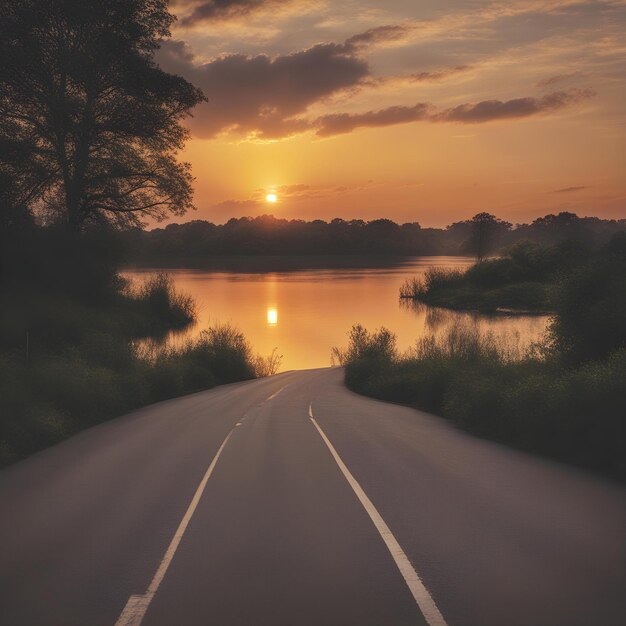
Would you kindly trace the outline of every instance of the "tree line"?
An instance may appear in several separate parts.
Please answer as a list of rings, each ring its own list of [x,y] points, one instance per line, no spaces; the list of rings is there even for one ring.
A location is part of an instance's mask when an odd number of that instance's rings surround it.
[[[204,220],[197,220],[181,224],[173,224],[151,230],[131,229],[122,235],[130,260],[139,263],[200,261],[211,256],[226,255],[418,255],[465,254],[481,259],[521,240],[529,240],[546,245],[569,239],[576,240],[593,247],[608,241],[614,233],[626,230],[626,220],[606,220],[594,217],[579,217],[572,213],[563,212],[539,218],[528,224],[513,225],[488,213],[481,213],[468,220],[456,222],[445,228],[422,228],[418,222],[399,224],[387,219],[378,219],[369,221],[340,219],[307,221],[295,219],[282,219],[269,215],[253,217],[234,218],[220,225]]]

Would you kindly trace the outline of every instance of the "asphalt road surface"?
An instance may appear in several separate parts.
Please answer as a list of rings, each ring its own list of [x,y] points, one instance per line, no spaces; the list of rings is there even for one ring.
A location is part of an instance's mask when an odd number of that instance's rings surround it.
[[[231,385],[150,406],[96,427],[0,472],[0,625],[109,626],[403,626],[623,626],[626,622],[626,489],[579,471],[472,437],[427,414],[357,396],[343,388],[341,369],[288,372],[271,378]]]

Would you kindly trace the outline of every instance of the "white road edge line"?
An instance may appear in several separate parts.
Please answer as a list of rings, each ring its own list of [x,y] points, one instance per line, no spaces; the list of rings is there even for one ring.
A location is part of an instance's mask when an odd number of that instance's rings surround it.
[[[219,458],[234,430],[233,428],[228,434],[218,450],[197,488],[192,500],[173,537],[148,588],[147,592],[143,595],[131,595],[121,614],[114,626],[139,626],[143,619],[171,563],[189,523],[195,511],[206,486],[208,480],[213,472]]]
[[[381,516],[378,511],[344,463],[331,443],[313,416],[312,404],[309,404],[309,417],[327,446],[344,476],[368,514],[382,538],[414,598],[429,626],[447,626],[446,622],[437,605],[386,523]]]
[[[277,391],[267,398],[266,402],[267,401],[271,400],[278,396],[288,385],[286,385],[282,387]]]

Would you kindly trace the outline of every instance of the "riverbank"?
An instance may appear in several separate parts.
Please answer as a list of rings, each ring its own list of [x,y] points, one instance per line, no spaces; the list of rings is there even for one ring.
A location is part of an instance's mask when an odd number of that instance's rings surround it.
[[[451,270],[435,267],[426,272],[423,278],[414,278],[406,281],[400,289],[400,298],[414,299],[433,306],[459,310],[475,311],[490,314],[503,314],[538,315],[551,313],[555,306],[555,291],[558,283],[591,260],[595,253],[576,241],[566,241],[553,246],[542,246],[529,242],[521,242],[505,251],[502,257],[486,260],[465,270]]]
[[[626,481],[626,375],[626,238],[616,239],[600,253],[570,273],[554,291],[554,316],[545,340],[527,350],[517,350],[491,333],[482,333],[472,324],[458,325],[441,334],[422,338],[414,350],[402,354],[397,348],[394,334],[384,328],[371,332],[358,325],[352,328],[347,348],[334,350],[335,359],[345,366],[345,383],[353,391],[384,400],[407,404],[445,417],[460,427],[480,436],[587,468]]]
[[[90,426],[144,405],[227,383],[254,378],[268,372],[268,361],[254,356],[247,340],[236,328],[228,325],[214,325],[176,348],[163,346],[158,340],[159,335],[172,328],[182,328],[192,320],[193,303],[188,297],[175,291],[166,277],[162,275],[147,281],[131,294],[118,293],[111,301],[93,305],[66,297],[52,297],[32,294],[12,294],[3,310],[1,330],[3,340],[0,359],[0,465],[11,463],[37,450],[58,442]],[[136,338],[155,337],[150,348],[137,344]]]
[[[4,266],[0,330],[0,465],[5,465],[62,440],[90,426],[147,404],[219,385],[273,373],[277,367],[276,358],[256,357],[244,335],[232,325],[212,322],[194,336],[172,346],[162,340],[171,332],[184,332],[197,321],[197,305],[191,296],[176,288],[168,275],[162,273],[150,274],[135,282],[124,280],[117,272],[118,263],[111,251],[111,237],[102,233],[89,233],[74,237],[63,233],[36,230],[6,243],[12,250]]]
[[[345,383],[352,391],[382,400],[405,404],[442,416],[471,433],[528,451],[597,471],[620,480],[626,480],[626,455],[624,419],[626,412],[626,394],[622,385],[626,377],[626,350],[618,350],[606,359],[598,359],[577,367],[564,367],[558,361],[525,355],[513,356],[504,352],[493,338],[477,335],[467,328],[458,328],[441,340],[422,341],[412,356],[400,356],[393,346],[387,349],[383,347],[389,341],[379,332],[362,334],[351,342],[359,344],[358,354],[343,360],[345,367]]]

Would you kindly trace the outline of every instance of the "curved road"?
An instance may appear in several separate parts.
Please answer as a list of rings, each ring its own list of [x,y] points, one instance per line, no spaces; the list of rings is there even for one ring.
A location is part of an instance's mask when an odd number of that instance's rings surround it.
[[[620,626],[626,623],[626,490],[567,467],[536,458],[459,432],[442,420],[408,408],[382,403],[352,394],[343,387],[339,368],[284,373],[267,379],[231,385],[150,406],[94,428],[0,472],[0,625],[101,626],[210,626],[400,626],[404,624],[438,626]]]

